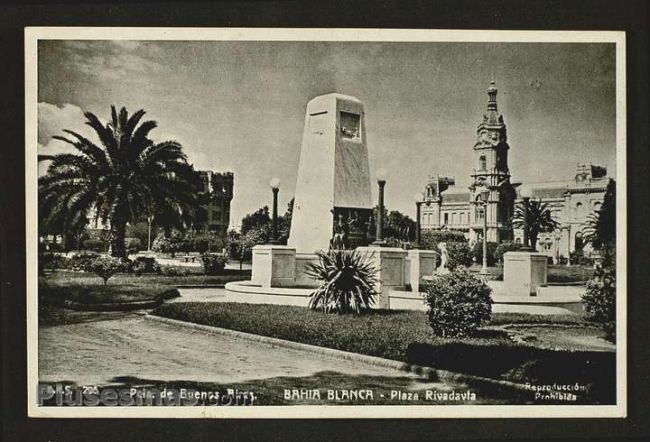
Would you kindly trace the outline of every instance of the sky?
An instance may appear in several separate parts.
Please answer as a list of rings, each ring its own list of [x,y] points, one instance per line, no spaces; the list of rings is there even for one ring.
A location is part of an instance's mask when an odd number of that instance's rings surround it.
[[[68,128],[93,137],[82,114],[88,110],[107,122],[111,105],[124,106],[132,113],[143,108],[147,118],[159,122],[151,137],[156,141],[174,139],[182,144],[190,162],[199,170],[232,171],[235,176],[234,198],[231,204],[231,227],[239,226],[242,216],[272,202],[269,180],[274,177],[281,178],[280,211],[284,211],[295,190],[306,103],[317,95],[334,92],[355,96],[364,103],[371,178],[379,167],[387,171],[385,205],[414,217],[413,193],[422,191],[430,175],[455,176],[457,186],[469,186],[476,128],[487,108],[487,88],[492,78],[496,80],[498,106],[508,128],[509,165],[513,181],[537,182],[573,179],[577,163],[605,165],[610,176],[615,176],[616,141],[615,44],[579,43],[339,42],[187,41],[80,41],[49,40],[38,42],[38,153],[51,154],[71,150],[63,143],[51,138]],[[373,201],[378,190],[373,185]]]

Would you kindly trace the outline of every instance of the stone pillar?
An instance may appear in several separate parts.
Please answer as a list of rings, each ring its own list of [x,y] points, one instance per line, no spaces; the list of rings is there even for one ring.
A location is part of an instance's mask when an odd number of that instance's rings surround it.
[[[405,283],[405,263],[408,252],[400,248],[382,247],[370,246],[356,248],[360,253],[365,254],[368,258],[378,270],[377,279],[379,281],[376,288],[379,294],[374,307],[381,309],[390,309],[390,292],[395,289],[399,289],[403,290]]]
[[[295,256],[296,252],[295,249],[288,246],[269,244],[259,245],[253,247],[252,272],[252,283],[264,287],[289,287],[295,285]]]
[[[436,271],[436,259],[437,255],[436,251],[413,249],[408,251],[408,255],[405,264],[405,284],[410,284],[413,293],[418,294],[420,282],[423,276],[433,276]]]
[[[515,296],[536,296],[538,287],[547,285],[547,255],[535,252],[518,251],[504,253],[504,281],[503,288],[506,295]]]

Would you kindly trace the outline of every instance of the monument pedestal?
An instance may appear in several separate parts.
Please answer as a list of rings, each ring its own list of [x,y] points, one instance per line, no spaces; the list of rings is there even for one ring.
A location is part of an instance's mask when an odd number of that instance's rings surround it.
[[[406,270],[405,273],[406,284],[410,284],[413,293],[418,294],[419,290],[420,282],[423,276],[432,276],[436,271],[436,260],[437,254],[435,251],[427,250],[412,249],[407,252],[408,254],[405,265]]]
[[[547,255],[535,252],[518,251],[516,252],[508,252],[504,254],[504,282],[503,287],[506,295],[515,296],[536,296],[538,287],[547,285]]]
[[[307,271],[310,264],[319,264],[319,259],[317,255],[313,253],[300,253],[296,252],[295,259],[295,266],[296,270],[295,275],[295,285],[299,287],[316,287],[320,285],[321,281],[314,279],[307,274]]]
[[[403,289],[405,284],[405,263],[407,255],[406,251],[400,248],[382,247],[368,246],[355,249],[359,252],[366,255],[378,271],[377,276],[378,282],[376,289],[378,293],[378,297],[374,307],[381,309],[390,309],[390,292],[395,289]]]
[[[252,283],[264,287],[290,287],[295,285],[295,257],[296,253],[295,249],[287,246],[266,244],[254,246],[252,253]]]

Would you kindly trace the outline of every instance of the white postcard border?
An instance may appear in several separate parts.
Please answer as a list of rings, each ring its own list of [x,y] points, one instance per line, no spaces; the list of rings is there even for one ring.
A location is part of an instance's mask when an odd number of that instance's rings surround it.
[[[625,33],[621,31],[528,31],[450,30],[295,28],[139,28],[115,27],[26,27],[25,32],[25,163],[26,214],[27,390],[28,413],[29,417],[110,418],[399,418],[592,418],[627,417],[627,307],[626,144],[626,46]],[[617,341],[616,345],[617,405],[426,405],[342,406],[316,405],[228,407],[38,407],[37,402],[38,372],[38,286],[37,263],[38,241],[37,184],[38,171],[37,158],[38,118],[37,112],[38,60],[38,40],[180,40],[233,41],[345,41],[370,42],[393,41],[405,42],[612,43],[616,45],[616,88],[617,264]]]

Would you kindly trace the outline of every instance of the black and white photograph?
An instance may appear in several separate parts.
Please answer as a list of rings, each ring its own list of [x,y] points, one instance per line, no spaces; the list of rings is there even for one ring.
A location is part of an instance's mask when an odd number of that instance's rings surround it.
[[[457,31],[367,29],[155,28],[32,27],[25,33],[25,67],[28,410],[31,417],[395,418],[492,417],[625,417],[627,413],[626,156],[625,32],[608,31]]]

